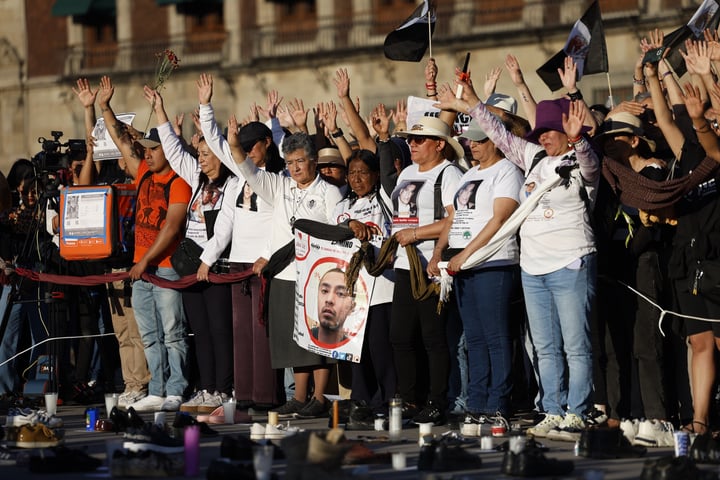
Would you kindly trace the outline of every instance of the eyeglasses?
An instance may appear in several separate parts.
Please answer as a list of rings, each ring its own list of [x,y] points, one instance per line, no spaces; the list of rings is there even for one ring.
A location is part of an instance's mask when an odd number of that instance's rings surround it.
[[[424,136],[408,135],[406,139],[406,143],[410,146],[413,142],[417,145],[421,145],[427,140],[440,140],[436,137]]]
[[[349,171],[347,175],[350,176],[358,176],[367,177],[371,175],[371,172],[367,170],[351,170],[353,171]]]
[[[308,159],[305,157],[299,157],[301,158],[290,160],[286,160],[285,164],[287,168],[291,168],[292,167],[296,164],[298,165],[302,165],[308,162]]]

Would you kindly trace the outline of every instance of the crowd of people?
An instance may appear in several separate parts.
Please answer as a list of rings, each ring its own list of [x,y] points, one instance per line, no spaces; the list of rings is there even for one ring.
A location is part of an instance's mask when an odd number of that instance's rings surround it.
[[[118,120],[110,104],[116,87],[107,75],[94,90],[85,78],[73,89],[85,112],[87,143],[85,158],[73,158],[62,185],[133,183],[137,191],[133,257],[123,265],[63,261],[52,241],[59,224],[52,207],[36,208],[45,186],[32,161],[18,160],[6,176],[15,201],[2,215],[4,274],[1,362],[16,353],[27,323],[33,353],[0,366],[0,389],[9,394],[23,388],[17,374],[43,354],[42,339],[74,332],[87,337],[58,347],[61,390],[68,396],[82,397],[93,381],[112,391],[119,366],[124,387],[119,405],[139,410],[210,412],[234,395],[240,408],[275,409],[281,417],[316,418],[327,414],[331,374],[338,360],[302,349],[294,340],[295,310],[294,224],[299,218],[342,227],[379,252],[385,242],[396,241],[392,265],[380,273],[371,292],[361,362],[351,364],[351,399],[355,406],[380,415],[397,394],[403,401],[403,416],[418,423],[444,424],[452,414],[476,425],[499,421],[525,408],[540,414],[529,432],[538,437],[577,441],[582,430],[598,423],[620,428],[645,446],[671,446],[674,427],[701,434],[712,429],[716,351],[720,344],[720,300],[711,281],[720,251],[720,212],[715,179],[720,161],[720,86],[717,81],[720,50],[717,32],[706,31],[704,41],[688,41],[681,48],[689,78],[682,84],[665,60],[644,64],[645,53],[663,44],[663,34],[655,30],[642,42],[633,80],[634,98],[611,105],[588,105],[577,86],[577,63],[569,56],[558,73],[565,89],[557,98],[535,102],[516,59],[509,54],[504,65],[518,92],[495,93],[501,68],[491,70],[480,93],[458,69],[452,82],[438,83],[438,66],[429,58],[424,70],[426,94],[438,109],[410,124],[403,100],[392,111],[380,104],[364,120],[350,94],[350,75],[340,68],[334,78],[338,98],[314,106],[314,132],[301,99],[287,102],[275,91],[243,121],[231,115],[224,129],[214,116],[212,75],[202,74],[197,81],[198,109],[191,114],[195,130],[189,143],[183,136],[183,114],[170,119],[162,93],[145,86],[143,91],[157,124],[144,133]],[[318,293],[318,324],[309,334],[327,344],[347,338],[342,324],[357,304],[338,269],[323,273]],[[124,267],[130,281],[86,289],[66,288],[66,307],[34,301],[50,287],[14,274],[14,265],[33,268],[41,264],[50,271],[80,275]],[[172,282],[185,274],[173,268],[173,253],[200,249],[195,285],[180,290],[148,280],[146,272]],[[121,156],[115,160],[92,161],[97,107]],[[419,291],[418,284],[431,285],[450,275],[453,290],[442,302],[436,290]],[[210,282],[210,273],[253,273],[233,284]],[[457,126],[458,113],[470,115],[470,124]]]

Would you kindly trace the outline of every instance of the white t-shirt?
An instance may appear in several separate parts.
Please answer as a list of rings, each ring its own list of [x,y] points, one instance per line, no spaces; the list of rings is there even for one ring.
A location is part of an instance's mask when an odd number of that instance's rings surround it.
[[[448,239],[450,248],[465,248],[479,233],[493,216],[493,207],[495,199],[502,198],[509,198],[519,203],[518,193],[523,184],[523,176],[521,172],[516,166],[506,159],[502,159],[490,167],[483,169],[475,167],[466,172],[458,183],[459,187],[454,198],[455,213]],[[480,267],[485,267],[499,264],[517,264],[519,260],[519,251],[516,236],[512,235],[498,251],[484,263]]]
[[[429,170],[421,172],[416,164],[412,164],[403,170],[397,180],[396,186],[392,193],[393,233],[403,229],[420,227],[434,223],[435,201],[434,188],[437,177],[444,171],[441,184],[441,198],[443,207],[451,206],[458,182],[462,175],[462,171],[444,159],[440,164]],[[421,240],[415,243],[422,263],[424,267],[432,256],[435,240]],[[394,268],[410,270],[405,248],[398,248]],[[444,216],[448,216],[445,209]]]
[[[353,219],[369,225],[376,226],[383,232],[383,236],[375,236],[371,242],[375,248],[376,259],[384,239],[389,237],[392,219],[390,198],[385,194],[384,190],[380,189],[380,194],[388,213],[384,213],[383,208],[380,204],[377,195],[367,196],[359,198],[350,206],[350,199],[346,198],[337,204],[333,213],[333,217],[338,224],[348,219]],[[370,302],[370,306],[378,305],[391,302],[393,298],[394,271],[387,268],[381,276],[376,277]]]

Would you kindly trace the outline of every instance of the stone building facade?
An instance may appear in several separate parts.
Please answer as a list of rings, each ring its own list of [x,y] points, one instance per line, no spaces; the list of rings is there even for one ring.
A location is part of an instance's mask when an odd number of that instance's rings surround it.
[[[382,47],[385,36],[412,12],[419,0],[0,0],[0,168],[5,172],[15,158],[31,156],[40,150],[37,137],[49,137],[52,130],[65,132],[60,141],[83,136],[83,113],[71,90],[77,77],[88,77],[95,86],[101,75],[110,74],[117,88],[113,102],[116,112],[137,112],[136,126],[142,130],[151,110],[142,97],[142,84],[152,83],[156,53],[170,47],[181,58],[181,67],[169,80],[163,93],[169,113],[191,112],[197,104],[195,81],[203,71],[216,77],[214,103],[218,119],[223,123],[232,112],[245,118],[253,101],[263,106],[268,89],[277,89],[286,100],[299,97],[310,107],[321,101],[337,100],[332,78],[337,67],[348,67],[352,96],[360,96],[363,116],[379,101],[391,105],[404,96],[424,94],[423,63],[392,62],[384,58]],[[553,96],[534,71],[562,47],[573,24],[582,14],[591,0],[437,0],[437,24],[431,48],[440,68],[439,81],[451,81],[454,68],[471,51],[471,70],[478,81],[493,67],[503,65],[506,53],[517,55],[529,85],[539,100]],[[668,33],[689,20],[701,0],[600,0],[609,55],[611,83],[615,100],[627,99],[632,85],[632,71],[639,54],[638,41],[656,26]],[[584,77],[580,85],[588,102],[604,102],[608,95],[608,77],[602,74]],[[498,91],[514,95],[514,88],[505,72],[498,85]],[[193,127],[187,118],[186,133]]]

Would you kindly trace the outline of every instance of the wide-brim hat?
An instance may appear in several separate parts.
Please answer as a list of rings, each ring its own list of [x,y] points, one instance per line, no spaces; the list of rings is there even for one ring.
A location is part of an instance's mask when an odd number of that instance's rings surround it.
[[[486,132],[481,128],[477,122],[473,119],[469,124],[467,130],[458,137],[461,138],[465,138],[472,141],[479,142],[484,140],[489,137]]]
[[[424,116],[414,125],[408,131],[402,131],[397,133],[398,136],[407,138],[409,135],[418,136],[436,137],[444,139],[453,149],[456,154],[457,159],[463,158],[465,154],[464,150],[458,141],[453,138],[453,133],[450,126],[440,119],[436,117]]]
[[[136,140],[140,145],[146,148],[154,148],[161,145],[159,134],[157,128],[151,128],[147,134],[143,138]]]
[[[598,133],[595,137],[599,144],[603,138],[609,135],[624,133],[637,137],[646,142],[651,151],[656,151],[656,143],[645,136],[645,133],[643,128],[641,119],[634,115],[628,112],[618,112],[607,118],[601,125]]]
[[[334,165],[346,168],[346,164],[342,156],[337,148],[328,147],[328,148],[319,149],[318,154],[317,166],[320,167],[330,165]]]
[[[487,105],[494,106],[514,115],[517,115],[518,104],[516,99],[511,96],[505,94],[499,93],[492,93],[484,103]]]
[[[534,143],[539,144],[539,138],[541,134],[547,131],[552,130],[564,133],[562,121],[562,114],[569,114],[570,100],[565,98],[550,100],[545,100],[538,103],[536,109],[535,126],[524,138]],[[588,132],[591,128],[587,126],[583,126],[581,130],[582,133]]]

